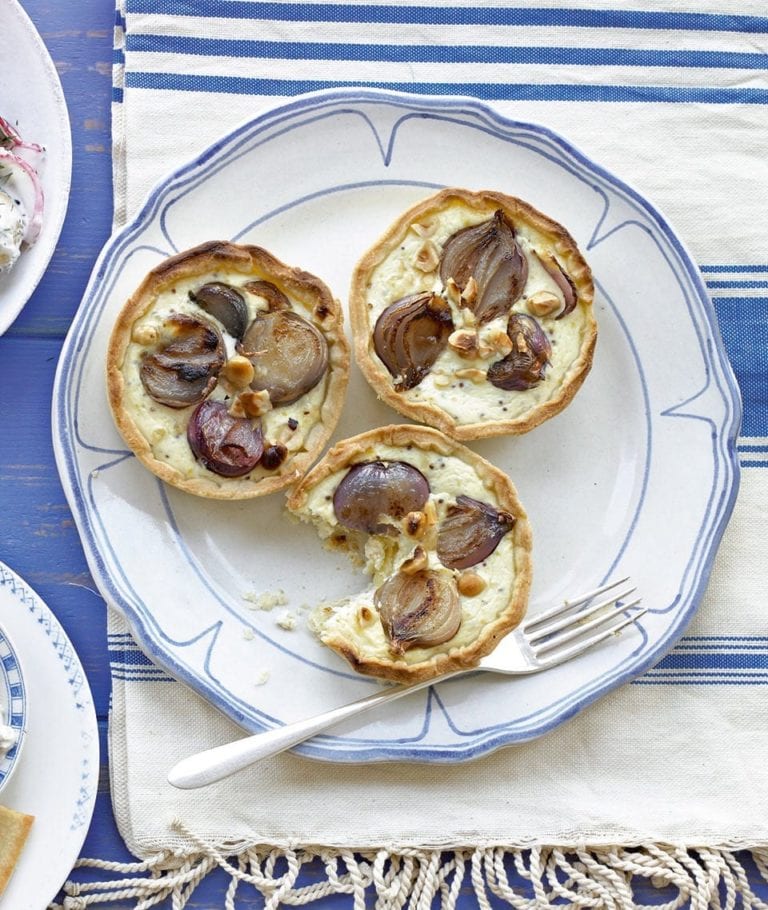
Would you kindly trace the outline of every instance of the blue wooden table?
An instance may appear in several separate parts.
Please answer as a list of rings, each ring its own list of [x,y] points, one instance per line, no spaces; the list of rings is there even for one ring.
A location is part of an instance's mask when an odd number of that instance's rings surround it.
[[[110,234],[112,211],[110,116],[113,0],[23,0],[24,6],[40,31],[60,74],[69,109],[73,138],[72,192],[67,219],[54,257],[36,292],[8,332],[0,340],[0,388],[14,392],[0,396],[0,557],[38,592],[62,622],[82,660],[93,691],[101,731],[102,773],[93,820],[82,851],[84,856],[123,862],[132,860],[116,829],[110,801],[106,733],[110,686],[104,603],[90,576],[76,530],[58,478],[51,443],[50,403],[53,381],[61,346],[88,280],[95,259]],[[199,887],[187,907],[207,908],[223,906],[224,876],[211,875]],[[661,902],[670,896],[642,884],[636,897],[642,902]],[[261,906],[263,899],[243,892],[238,907]],[[349,906],[348,897],[320,902]],[[134,904],[117,901],[109,905],[122,909]],[[475,900],[466,895],[461,904],[473,907]],[[85,881],[90,873],[80,870],[75,876]],[[754,887],[765,898],[765,889],[756,882]]]

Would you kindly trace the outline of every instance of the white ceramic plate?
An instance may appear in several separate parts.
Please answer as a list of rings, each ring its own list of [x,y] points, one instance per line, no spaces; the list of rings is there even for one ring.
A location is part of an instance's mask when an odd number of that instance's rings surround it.
[[[638,581],[649,613],[638,627],[610,644],[543,676],[513,679],[482,675],[446,683],[298,747],[304,755],[339,761],[396,760],[457,761],[542,734],[609,690],[639,674],[671,647],[696,609],[736,493],[738,470],[733,444],[740,422],[740,400],[702,282],[688,255],[664,219],[642,197],[544,128],[507,121],[485,106],[468,101],[420,98],[362,90],[315,94],[295,100],[236,130],[157,187],[134,222],[110,240],[99,260],[61,357],[54,397],[54,436],[58,465],[93,573],[105,597],[124,613],[145,652],[251,731],[273,726],[364,696],[375,686],[322,647],[305,628],[306,606],[360,589],[363,581],[342,557],[323,551],[313,531],[285,520],[282,495],[241,504],[203,501],[166,487],[136,463],[114,429],[103,386],[105,346],[116,314],[145,272],[167,255],[213,237],[254,242],[321,276],[343,300],[355,260],[403,208],[446,184],[496,189],[523,197],[570,228],[595,268],[600,335],[594,369],[569,409],[525,437],[484,441],[475,448],[510,473],[533,520],[535,569],[532,610],[593,586],[610,576],[631,575]],[[400,419],[371,392],[355,370],[337,438]],[[289,603],[270,611],[251,609],[254,595],[283,590]],[[290,632],[278,624],[287,608],[299,621]]]
[[[25,722],[26,736],[23,755],[12,778],[2,792],[2,804],[35,816],[30,835],[0,904],[14,910],[39,910],[53,900],[75,863],[87,833],[96,798],[99,767],[99,747],[96,715],[85,673],[67,635],[44,602],[8,567],[0,562],[0,615],[9,638],[13,641],[19,662],[23,667],[30,708]]]
[[[0,724],[10,728],[12,738],[16,738],[13,744],[4,754],[0,750],[0,791],[5,787],[18,764],[25,736],[25,730],[28,711],[27,702],[27,692],[21,665],[9,635],[0,627]]]
[[[46,200],[41,232],[35,244],[23,253],[11,271],[0,276],[0,336],[10,326],[32,294],[45,271],[58,241],[68,206],[72,160],[70,125],[65,99],[57,72],[48,52],[33,24],[16,0],[4,0],[0,33],[0,115],[17,128],[24,140],[43,146],[45,150],[37,168]]]

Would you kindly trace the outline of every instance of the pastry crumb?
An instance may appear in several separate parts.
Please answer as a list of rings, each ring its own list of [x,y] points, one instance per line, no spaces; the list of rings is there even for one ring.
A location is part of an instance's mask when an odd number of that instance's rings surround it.
[[[276,620],[276,624],[280,627],[286,630],[292,630],[296,627],[297,621],[296,615],[290,611],[284,611]]]
[[[243,599],[249,603],[249,609],[270,611],[276,607],[288,604],[287,594],[281,589],[277,590],[279,591],[258,593],[256,592],[247,592],[242,595]]]

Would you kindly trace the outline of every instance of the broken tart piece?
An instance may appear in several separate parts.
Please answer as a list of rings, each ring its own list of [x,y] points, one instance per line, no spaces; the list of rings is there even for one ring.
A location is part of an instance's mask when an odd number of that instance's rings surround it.
[[[193,494],[218,499],[243,499],[274,492],[295,482],[318,455],[336,425],[344,399],[350,360],[340,306],[321,279],[286,265],[260,247],[213,241],[173,256],[153,269],[122,309],[113,330],[108,348],[107,377],[109,400],[118,429],[140,461],[164,481]]]
[[[459,440],[525,433],[561,411],[571,401],[591,367],[597,332],[593,308],[593,284],[590,270],[569,231],[522,200],[492,191],[472,192],[451,187],[408,209],[360,260],[353,275],[350,294],[350,311],[357,362],[378,396],[402,414],[435,427]]]
[[[340,602],[317,606],[311,624],[322,642],[342,656],[360,673],[406,683],[420,681],[454,669],[471,668],[520,622],[526,609],[531,581],[531,532],[526,513],[509,478],[480,456],[433,429],[409,425],[382,427],[337,443],[293,490],[287,508],[302,520],[314,525],[327,546],[347,551],[371,577],[370,587]]]

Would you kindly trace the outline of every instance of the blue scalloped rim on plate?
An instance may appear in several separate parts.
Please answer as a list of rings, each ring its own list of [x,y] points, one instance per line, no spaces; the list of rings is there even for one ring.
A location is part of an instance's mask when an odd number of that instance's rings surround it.
[[[665,219],[644,197],[545,127],[510,120],[475,100],[426,98],[369,90],[339,90],[300,97],[239,127],[158,185],[134,220],[111,239],[103,251],[62,352],[53,396],[56,459],[94,577],[106,598],[125,615],[142,650],[170,674],[190,686],[247,729],[260,730],[292,719],[282,696],[244,683],[254,668],[240,664],[242,628],[269,650],[306,698],[305,713],[320,711],[328,676],[349,687],[348,702],[373,685],[304,643],[288,642],[247,613],[210,565],[226,548],[202,553],[187,503],[142,470],[119,442],[104,402],[85,392],[101,373],[104,347],[119,303],[158,259],[203,240],[188,217],[202,204],[211,215],[207,229],[247,243],[264,231],[284,240],[286,216],[298,227],[320,214],[325,218],[328,262],[334,256],[333,219],[335,203],[362,213],[399,194],[426,194],[443,185],[451,164],[435,152],[434,172],[414,162],[414,151],[440,131],[435,150],[452,139],[477,148],[477,179],[497,187],[507,165],[514,181],[519,157],[528,168],[543,210],[553,215],[550,182],[555,180],[578,235],[593,265],[600,307],[603,382],[589,381],[556,424],[575,433],[571,452],[584,454],[585,484],[596,461],[593,501],[573,487],[573,507],[583,517],[577,541],[542,521],[537,532],[540,576],[554,575],[564,548],[581,547],[592,574],[563,580],[571,589],[538,591],[547,598],[588,588],[615,573],[638,576],[649,612],[625,647],[594,656],[538,688],[535,680],[517,681],[508,701],[474,677],[428,692],[390,724],[320,737],[296,749],[307,756],[336,761],[460,761],[543,734],[658,661],[680,636],[698,607],[737,494],[739,475],[735,446],[741,419],[741,400],[704,284],[688,252]],[[318,140],[312,148],[319,162],[290,193],[264,179],[259,195],[239,194],[221,211],[209,205],[231,186],[238,168],[291,167],[290,150],[301,159],[304,132]],[[626,270],[668,301],[654,319],[671,319],[686,372],[657,362],[657,346],[647,319],[624,301]],[[556,492],[559,472],[567,479],[568,464],[558,457],[556,430],[546,426],[514,442],[515,479],[537,474],[552,456],[550,482]],[[163,558],[153,571],[183,580],[175,598],[159,597],[147,581],[158,550]],[[191,617],[180,632],[174,601],[209,604],[210,618]],[[592,407],[602,439],[596,446],[577,410]],[[140,522],[147,547],[140,555],[126,533],[126,522]],[[543,513],[533,482],[523,499],[530,514]],[[682,517],[677,529],[653,520],[675,506]],[[336,145],[366,158],[330,159]],[[264,573],[278,558],[265,540]],[[300,584],[304,574],[289,568],[282,576]],[[624,434],[616,433],[617,421],[627,419]],[[492,454],[508,457],[500,442]],[[617,520],[607,513],[619,501]]]
[[[16,735],[16,742],[0,759],[0,790],[6,784],[16,766],[22,750],[27,718],[27,700],[23,673],[16,654],[10,641],[1,628],[0,630],[0,722],[10,727]]]

